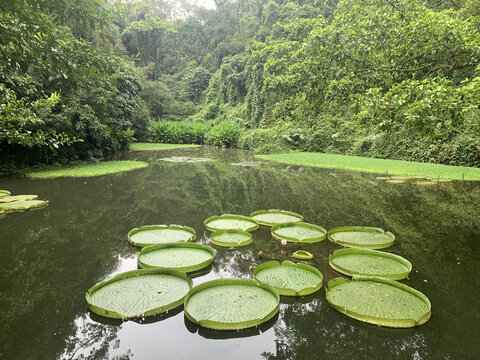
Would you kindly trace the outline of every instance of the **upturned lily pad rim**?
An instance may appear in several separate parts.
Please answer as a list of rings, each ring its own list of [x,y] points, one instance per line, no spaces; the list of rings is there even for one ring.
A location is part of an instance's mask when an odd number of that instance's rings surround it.
[[[313,254],[307,251],[303,250],[296,250],[292,255],[292,257],[297,258],[295,259],[308,260],[313,259]]]
[[[270,261],[263,263],[259,265],[254,269],[253,276],[254,280],[260,284],[263,284],[271,286],[281,295],[286,296],[303,296],[311,294],[316,292],[322,287],[323,283],[323,275],[319,270],[312,266],[306,264],[300,263],[296,263],[286,260],[281,263],[277,261]],[[318,276],[320,280],[318,284],[314,287],[308,287],[297,291],[293,289],[289,288],[284,288],[273,286],[261,281],[257,277],[258,273],[267,269],[274,268],[276,267],[290,267],[299,268],[303,270],[311,272]]]
[[[385,232],[382,228],[359,226],[343,226],[330,229],[328,232],[328,239],[333,242],[340,245],[353,248],[376,249],[381,249],[389,247],[394,244],[395,236],[390,232]],[[333,234],[345,231],[352,231],[365,232],[378,233],[384,235],[390,239],[390,241],[384,243],[370,244],[365,245],[359,244],[355,244],[350,242],[342,241],[337,241],[330,236]]]
[[[359,275],[370,276],[374,276],[386,278],[392,280],[400,280],[406,278],[412,270],[412,264],[406,259],[398,255],[393,254],[386,252],[371,249],[349,248],[344,249],[339,249],[333,252],[335,253],[329,255],[329,263],[332,268],[337,271],[348,276]],[[345,268],[333,263],[333,259],[343,256],[349,255],[352,254],[363,254],[369,256],[377,256],[393,260],[399,262],[407,268],[407,271],[397,274],[384,273],[382,274],[369,275],[361,273],[360,272]]]
[[[34,199],[36,200],[31,200],[17,201],[5,203],[0,203],[0,210],[2,210],[6,213],[15,212],[22,212],[26,210],[35,210],[42,209],[48,206],[50,201],[46,200],[40,200]],[[30,204],[29,206],[25,207],[20,207],[14,208],[15,204],[20,203],[36,203],[34,204]]]
[[[286,240],[289,242],[293,242],[299,244],[307,244],[319,242],[324,240],[327,236],[327,230],[317,225],[303,222],[289,222],[285,223],[278,224],[273,226],[271,230],[271,234],[275,239],[280,240]],[[318,237],[305,239],[302,240],[297,238],[276,234],[275,231],[281,228],[285,227],[289,227],[292,226],[297,226],[304,227],[317,230],[324,233],[323,235]]]
[[[302,215],[289,211],[278,209],[270,209],[266,210],[261,210],[255,211],[251,213],[251,217],[253,218],[261,225],[265,226],[270,227],[279,223],[276,223],[268,222],[255,219],[254,216],[273,213],[274,214],[283,214],[293,216],[298,218],[298,221],[289,221],[292,222],[302,222],[304,218],[303,217]]]
[[[137,260],[138,265],[142,268],[146,269],[150,268],[169,269],[181,271],[189,273],[190,272],[194,272],[202,269],[210,265],[213,261],[216,254],[216,250],[212,247],[197,243],[185,242],[174,242],[168,243],[156,244],[145,247],[138,253]],[[154,266],[144,262],[141,259],[142,255],[163,249],[170,249],[172,248],[181,248],[196,249],[207,252],[211,254],[211,258],[209,259],[194,265],[177,267],[166,267]]]
[[[136,318],[149,316],[162,313],[180,306],[183,302],[184,297],[175,302],[140,313],[129,316],[91,304],[90,301],[92,294],[99,289],[109,284],[126,278],[147,275],[168,275],[178,277],[186,281],[191,290],[193,285],[192,280],[188,278],[186,273],[180,271],[168,269],[141,269],[137,270],[134,270],[121,273],[99,282],[86,291],[85,298],[90,310],[97,314],[105,317],[121,319],[125,320],[131,318]]]
[[[207,225],[210,222],[214,220],[223,219],[234,219],[248,221],[249,221],[255,224],[250,227],[244,230],[249,232],[257,230],[259,226],[258,222],[254,219],[250,217],[241,215],[229,214],[224,214],[220,215],[215,215],[210,217],[205,220],[204,221],[204,226],[205,226],[207,230],[211,231],[222,230],[236,230],[234,229],[219,229],[211,227]]]
[[[387,279],[380,277],[354,275],[351,281],[366,281],[383,283],[403,290],[417,297],[427,305],[428,311],[418,319],[409,318],[401,319],[391,319],[371,316],[359,313],[341,306],[333,304],[330,295],[330,291],[335,287],[350,281],[342,277],[338,277],[330,280],[325,288],[326,296],[327,301],[337,310],[342,313],[357,320],[377,325],[395,328],[408,328],[421,325],[427,322],[431,315],[431,304],[428,298],[421,292],[409,286],[396,281]]]
[[[194,229],[190,227],[186,226],[179,225],[173,224],[168,225],[162,224],[164,225],[147,225],[137,228],[130,230],[128,234],[128,241],[134,245],[140,247],[145,247],[157,244],[136,242],[131,239],[132,236],[142,231],[157,230],[169,229],[178,230],[183,230],[191,233],[193,235],[189,239],[184,242],[190,242],[196,240],[196,233]]]
[[[252,243],[253,239],[252,235],[250,232],[238,229],[224,229],[222,230],[217,230],[213,232],[210,236],[210,242],[215,245],[217,246],[224,247],[239,247],[246,246]],[[218,236],[225,234],[225,233],[230,234],[239,234],[248,236],[248,239],[239,243],[237,242],[231,242],[217,241],[215,238]]]
[[[0,190],[0,197],[10,196],[11,194],[11,192],[7,190]]]
[[[273,318],[279,312],[280,296],[273,286],[265,284],[260,284],[251,279],[243,278],[226,278],[224,279],[218,279],[205,282],[196,286],[191,289],[184,299],[184,311],[185,315],[190,321],[203,327],[218,330],[241,330],[259,325]],[[203,290],[208,288],[223,285],[231,285],[252,286],[259,287],[269,292],[276,297],[277,303],[275,308],[263,318],[257,318],[246,321],[228,323],[209,320],[202,320],[198,321],[188,313],[188,302],[191,296],[202,291]]]

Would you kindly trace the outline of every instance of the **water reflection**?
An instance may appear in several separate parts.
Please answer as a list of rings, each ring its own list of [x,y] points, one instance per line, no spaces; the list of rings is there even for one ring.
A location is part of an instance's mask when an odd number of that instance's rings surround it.
[[[327,358],[350,359],[375,358],[464,359],[475,358],[480,351],[477,328],[480,321],[480,309],[475,305],[480,297],[480,288],[471,284],[480,274],[480,183],[457,182],[434,189],[409,186],[398,187],[376,181],[376,175],[270,164],[254,167],[240,167],[229,164],[255,160],[251,153],[226,149],[194,148],[159,152],[137,152],[121,154],[120,158],[149,161],[150,167],[130,172],[85,179],[35,180],[20,178],[0,178],[0,187],[16,193],[35,193],[50,201],[49,207],[40,211],[11,214],[0,222],[0,315],[3,327],[0,333],[0,358],[11,359],[123,358],[142,359],[156,358],[169,359],[189,358],[210,359],[228,355],[233,359],[296,359]],[[396,244],[388,250],[409,259],[413,265],[411,276],[405,283],[425,293],[432,301],[432,319],[419,329],[405,330],[379,328],[353,320],[334,310],[325,300],[324,289],[304,299],[283,298],[278,319],[271,327],[253,336],[212,341],[209,335],[189,332],[182,311],[145,323],[104,324],[90,319],[84,297],[85,291],[97,282],[119,272],[137,269],[136,249],[127,242],[126,235],[133,227],[149,224],[181,224],[193,227],[197,233],[197,241],[209,245],[208,238],[203,237],[203,220],[214,214],[233,213],[248,215],[258,209],[283,208],[302,214],[307,222],[315,223],[327,229],[344,225],[378,226],[396,234]],[[219,248],[211,268],[193,279],[194,285],[221,277],[251,277],[255,265],[265,261],[290,259],[293,252],[301,248],[313,253],[314,259],[310,262],[324,274],[324,283],[340,275],[328,266],[328,255],[339,247],[327,241],[305,247],[291,244],[285,248],[271,238],[269,231],[262,229],[253,233],[254,242],[245,248]],[[159,158],[172,156],[210,157],[214,162],[173,164],[155,161]]]

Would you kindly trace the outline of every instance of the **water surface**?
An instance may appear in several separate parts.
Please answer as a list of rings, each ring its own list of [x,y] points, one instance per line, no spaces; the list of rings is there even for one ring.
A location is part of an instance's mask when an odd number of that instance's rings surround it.
[[[16,177],[0,178],[0,189],[8,189],[14,194],[36,194],[51,202],[46,209],[9,214],[0,221],[0,316],[2,323],[0,334],[0,359],[318,359],[474,359],[479,357],[480,320],[478,279],[480,275],[480,182],[456,182],[435,188],[394,185],[375,180],[376,175],[347,171],[272,164],[241,168],[230,164],[255,160],[250,152],[203,147],[199,148],[125,153],[117,158],[148,161],[150,167],[125,173],[88,178],[37,180]],[[323,288],[315,294],[304,298],[283,298],[279,315],[260,327],[238,332],[218,332],[200,328],[186,320],[181,308],[160,316],[124,323],[103,319],[88,312],[84,297],[85,291],[99,281],[119,272],[136,269],[136,248],[127,241],[127,232],[135,227],[154,224],[179,224],[193,227],[197,233],[197,242],[209,244],[204,234],[203,220],[210,216],[228,213],[247,215],[256,210],[271,208],[283,209],[302,214],[306,221],[329,229],[347,224],[380,227],[397,235],[396,245],[386,250],[407,258],[414,266],[409,280],[402,281],[427,295],[432,303],[432,317],[424,326],[412,329],[380,328],[353,320],[336,311],[326,302]],[[194,285],[211,279],[227,277],[251,277],[254,266],[263,261],[291,259],[291,254],[300,248],[312,252],[316,258],[310,262],[324,274],[324,283],[340,275],[328,266],[328,255],[340,247],[327,241],[312,245],[282,247],[265,229],[253,232],[254,242],[246,247],[231,249],[217,247],[217,255],[209,271],[193,279]],[[213,158],[213,162],[193,163],[171,163],[158,160],[174,156]],[[260,249],[264,254],[264,259],[257,259]]]

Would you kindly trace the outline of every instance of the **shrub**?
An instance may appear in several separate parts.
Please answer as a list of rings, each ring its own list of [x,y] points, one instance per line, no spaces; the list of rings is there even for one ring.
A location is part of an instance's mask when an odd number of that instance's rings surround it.
[[[241,131],[239,127],[235,123],[227,121],[219,123],[211,128],[207,133],[205,137],[205,143],[215,146],[228,148],[232,147],[236,147]]]
[[[150,135],[150,139],[154,142],[163,143],[188,144],[203,144],[208,127],[206,124],[196,122],[178,121],[160,121],[153,124],[147,129]]]

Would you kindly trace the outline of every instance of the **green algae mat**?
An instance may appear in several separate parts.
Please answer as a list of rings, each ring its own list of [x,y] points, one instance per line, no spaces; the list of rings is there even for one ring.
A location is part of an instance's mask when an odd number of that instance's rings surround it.
[[[213,232],[210,237],[210,240],[212,244],[223,247],[239,247],[249,245],[252,241],[252,233],[242,230],[235,229],[233,230],[218,230]]]
[[[319,242],[325,239],[327,234],[327,231],[321,227],[313,224],[305,223],[283,223],[272,226],[271,233],[274,238],[280,240],[287,240],[288,242],[292,242],[301,244],[306,243],[312,243]]]
[[[263,284],[257,284],[253,279],[245,279],[233,278],[231,279],[221,279],[206,282],[194,287],[184,299],[184,308],[186,317],[194,323],[207,328],[219,330],[236,330],[243,329],[259,325],[269,320],[276,315],[279,309],[279,295],[273,287]]]
[[[275,288],[280,295],[289,296],[303,296],[314,293],[320,289],[323,281],[323,277],[319,270],[311,266],[301,263],[296,264],[290,261],[285,261],[280,264],[278,261],[269,261],[256,267],[254,271],[254,279],[260,283],[267,284]]]
[[[361,275],[374,276],[386,278],[393,280],[398,280],[406,278],[412,270],[412,266],[409,261],[400,256],[380,251],[365,249],[346,248],[338,250],[329,255],[329,263],[332,268],[339,272],[349,276],[356,275]]]
[[[261,225],[270,227],[277,224],[291,222],[299,222],[303,221],[303,216],[295,213],[283,210],[275,209],[268,210],[262,210],[256,211],[251,214],[251,217],[257,221]]]
[[[385,232],[383,229],[371,227],[351,226],[346,226],[344,227],[338,227],[328,231],[328,237],[331,241],[343,246],[350,247],[373,249],[379,249],[386,248],[393,245],[395,237],[391,232]]]
[[[200,244],[186,242],[188,243],[171,243],[161,244],[144,247],[138,255],[137,261],[139,266],[143,268],[163,268],[177,270],[187,272],[193,272],[204,268],[211,264],[216,252],[213,248]]]
[[[336,278],[328,282],[326,289],[326,299],[335,309],[348,316],[361,321],[382,326],[398,328],[407,328],[422,325],[431,317],[431,306],[430,302],[426,296],[420,292],[408,286],[398,282],[378,277],[358,276],[354,276],[353,281],[349,281],[344,278]]]
[[[237,229],[247,231],[249,232],[258,229],[258,224],[253,218],[245,216],[229,214],[225,214],[218,216],[212,216],[208,218],[203,222],[207,230],[211,231],[222,230],[233,230]]]
[[[172,149],[187,148],[198,147],[201,145],[187,144],[173,144],[153,143],[131,143],[129,146],[130,150],[135,151],[150,151],[167,150]]]
[[[127,319],[132,318],[144,317],[162,313],[181,305],[185,296],[190,290],[192,286],[192,282],[187,277],[185,273],[173,270],[161,269],[143,269],[122,273],[98,283],[88,290],[86,294],[86,301],[91,311],[99,315],[111,318]]]
[[[156,244],[160,244],[174,242],[187,242],[195,240],[196,236],[195,230],[192,227],[171,224],[173,225],[149,225],[132,229],[128,234],[128,241],[136,246],[143,247]]]
[[[148,167],[148,163],[141,161],[126,161],[106,161],[102,162],[85,164],[81,165],[64,167],[55,167],[45,170],[31,172],[27,173],[28,177],[40,179],[45,179],[63,177],[90,177],[124,172],[142,168]]]
[[[480,180],[480,168],[456,166],[451,166],[439,164],[415,162],[400,160],[391,160],[331,154],[304,152],[299,152],[295,153],[276,154],[266,155],[257,155],[258,158],[289,164],[298,165],[345,169],[382,174],[389,174],[426,176],[436,178],[440,177],[458,180]]]

